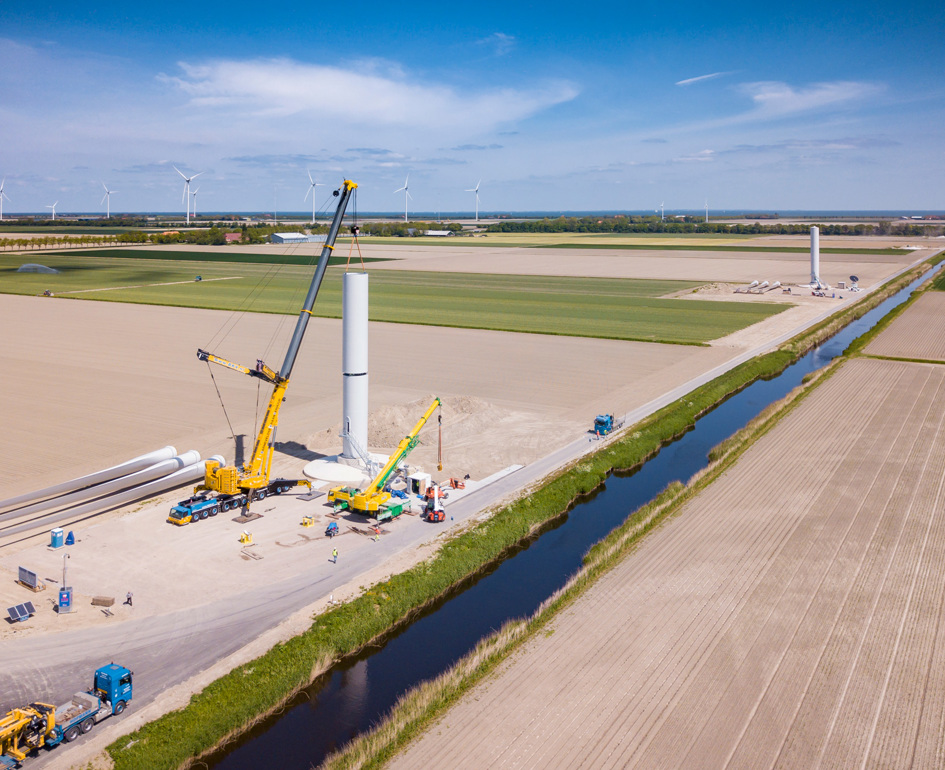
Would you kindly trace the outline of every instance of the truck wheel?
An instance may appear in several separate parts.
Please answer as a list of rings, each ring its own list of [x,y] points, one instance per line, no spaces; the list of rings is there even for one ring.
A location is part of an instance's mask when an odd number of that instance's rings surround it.
[[[64,736],[64,740],[67,742],[72,742],[77,738],[79,734],[79,730],[77,726],[72,726],[65,731]]]
[[[260,500],[264,499],[267,495],[267,490],[265,489],[260,489],[258,492],[257,498]]]
[[[92,718],[88,718],[82,722],[80,726],[81,733],[87,733],[91,731],[94,724]]]
[[[123,700],[116,703],[114,710],[114,713],[117,715],[121,714],[125,710],[126,704]]]
[[[214,507],[210,509],[210,516],[215,516],[219,513],[219,508],[215,505]]]

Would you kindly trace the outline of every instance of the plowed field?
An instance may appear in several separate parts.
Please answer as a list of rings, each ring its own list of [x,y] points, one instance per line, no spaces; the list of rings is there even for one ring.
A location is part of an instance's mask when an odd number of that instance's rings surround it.
[[[945,367],[866,359],[850,361],[717,480],[504,665],[497,674],[469,694],[393,764],[399,767],[910,767],[942,767],[945,762],[945,579]]]
[[[945,292],[935,291],[927,291],[907,311],[897,319],[866,348],[867,354],[939,361],[945,361]]]

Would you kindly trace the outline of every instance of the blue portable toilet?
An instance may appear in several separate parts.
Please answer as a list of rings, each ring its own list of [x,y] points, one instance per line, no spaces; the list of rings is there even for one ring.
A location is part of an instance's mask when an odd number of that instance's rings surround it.
[[[62,528],[54,528],[51,532],[51,548],[59,548],[63,546],[64,542],[64,534]]]
[[[73,531],[69,531],[66,537],[65,541],[65,545],[70,546],[75,544],[75,539]]]

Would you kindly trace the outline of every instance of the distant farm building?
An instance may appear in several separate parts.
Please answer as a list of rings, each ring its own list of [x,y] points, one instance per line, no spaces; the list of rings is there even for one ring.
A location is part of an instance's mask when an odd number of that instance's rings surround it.
[[[305,235],[304,233],[290,232],[285,233],[273,233],[271,236],[271,243],[286,244],[315,243],[325,242],[326,238],[325,234],[319,235]]]
[[[453,236],[453,231],[449,230],[426,230],[424,235],[429,236],[444,237]]]
[[[225,233],[224,237],[226,243],[232,243],[239,242],[242,237],[241,233]]]

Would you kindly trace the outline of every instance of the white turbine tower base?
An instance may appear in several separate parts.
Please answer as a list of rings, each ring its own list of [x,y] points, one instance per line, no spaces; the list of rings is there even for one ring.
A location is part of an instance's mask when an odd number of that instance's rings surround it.
[[[358,447],[367,448],[368,406],[368,317],[369,301],[367,273],[345,273],[343,277],[342,348],[343,382],[343,414],[342,425],[343,445],[342,458],[353,459],[359,457]]]
[[[303,200],[303,203],[308,197],[310,193],[312,197],[312,217],[311,224],[315,225],[316,199],[315,188],[318,186],[325,186],[321,183],[315,182],[309,170],[308,173],[310,182],[310,185]]]
[[[404,221],[407,222],[408,220],[408,199],[412,200],[412,196],[410,196],[408,187],[409,181],[409,173],[405,180],[404,186],[395,190],[393,194],[403,191],[405,194],[405,210]]]

